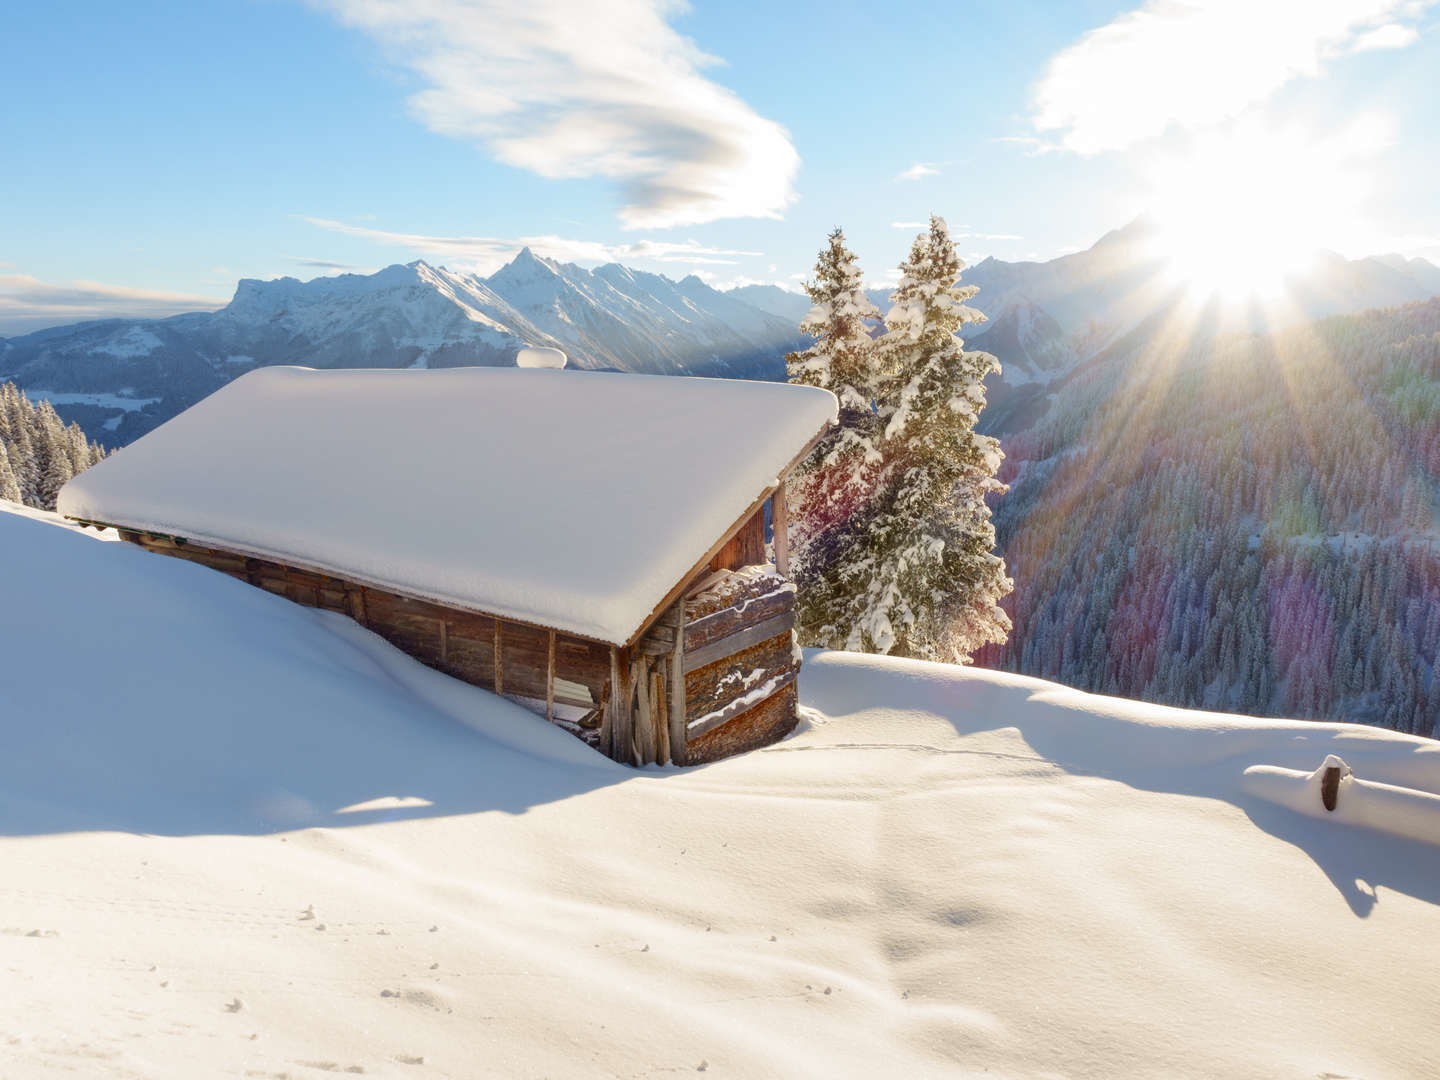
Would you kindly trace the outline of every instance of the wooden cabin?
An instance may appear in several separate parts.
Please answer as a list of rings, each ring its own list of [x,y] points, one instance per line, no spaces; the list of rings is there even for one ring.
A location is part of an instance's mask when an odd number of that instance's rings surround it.
[[[204,565],[307,606],[344,613],[425,664],[530,707],[619,762],[698,764],[773,742],[794,729],[800,656],[793,631],[795,588],[787,579],[785,479],[836,416],[835,398],[826,391],[787,384],[520,368],[336,371],[268,367],[247,374],[65,485],[60,512],[85,524],[110,527],[147,550]],[[766,544],[766,518],[773,519],[774,545]]]

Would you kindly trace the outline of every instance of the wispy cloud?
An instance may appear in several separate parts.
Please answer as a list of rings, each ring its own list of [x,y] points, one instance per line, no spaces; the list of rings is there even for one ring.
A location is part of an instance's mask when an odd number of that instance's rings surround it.
[[[321,218],[303,217],[309,224],[334,232],[406,249],[416,254],[462,261],[464,269],[487,274],[509,261],[525,246],[537,254],[564,262],[595,263],[642,260],[699,264],[735,264],[739,257],[760,256],[761,252],[709,247],[692,240],[678,242],[643,240],[622,244],[611,244],[546,235],[513,238],[437,236],[390,231]]]
[[[1025,148],[1027,156],[1037,156],[1053,152],[1060,148],[1057,144],[1037,136],[1025,135],[997,136],[990,141],[1002,143],[1017,145]]]
[[[1024,239],[1020,234],[993,234],[976,232],[960,231],[951,234],[953,240],[970,239],[977,239],[991,241],[1016,241]],[[929,230],[929,225],[928,221],[907,222],[903,221],[893,221],[890,226],[895,229],[910,230]]]
[[[1034,128],[1062,148],[1086,155],[1123,149],[1172,127],[1197,128],[1234,118],[1296,78],[1319,76],[1332,58],[1361,49],[1401,47],[1417,39],[1413,22],[1435,0],[1151,0],[1142,7],[1119,16],[1053,57],[1035,92]]]
[[[63,285],[44,282],[29,274],[0,274],[0,334],[19,334],[57,325],[101,318],[126,317],[158,318],[189,311],[217,309],[227,303],[225,299],[174,292],[149,290],[84,281],[76,281]]]
[[[618,215],[627,228],[669,228],[737,217],[777,217],[793,199],[792,183],[800,160],[783,126],[761,116],[734,93],[702,76],[702,69],[720,62],[668,25],[667,19],[685,9],[684,0],[470,0],[311,0],[380,40],[400,64],[414,70],[428,86],[409,102],[419,121],[440,134],[479,141],[500,161],[551,178],[605,178],[619,183],[624,203]]]
[[[927,176],[938,175],[940,171],[939,167],[934,163],[916,162],[896,176],[896,180],[917,180]]]
[[[289,256],[289,260],[295,264],[312,269],[336,272],[372,272],[371,268],[358,265],[338,262],[321,258]]]

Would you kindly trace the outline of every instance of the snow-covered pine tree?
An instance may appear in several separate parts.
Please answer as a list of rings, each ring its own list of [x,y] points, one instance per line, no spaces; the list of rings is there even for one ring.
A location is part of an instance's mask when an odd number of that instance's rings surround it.
[[[11,467],[5,441],[0,437],[0,499],[18,503],[22,502],[22,495],[18,481]]]
[[[87,439],[77,423],[65,426],[48,401],[42,400],[38,406],[32,405],[12,382],[0,385],[0,445],[4,450],[9,473],[18,495],[14,500],[36,508],[53,510],[59,489],[69,479],[105,456],[103,448]],[[0,491],[7,490],[4,471],[0,469]]]
[[[943,219],[932,215],[928,234],[919,234],[901,271],[881,342],[887,373],[880,395],[882,473],[880,488],[872,499],[864,541],[868,581],[853,597],[846,647],[964,664],[981,645],[1006,640],[1011,623],[997,603],[1014,588],[1001,559],[994,554],[995,534],[985,494],[1006,489],[994,476],[1002,459],[998,441],[973,430],[985,402],[984,376],[1000,368],[993,355],[965,350],[959,329],[985,317],[965,304],[979,289],[957,284],[963,267]]]
[[[813,305],[799,328],[816,340],[808,349],[786,355],[789,380],[831,390],[839,400],[839,423],[824,435],[816,450],[796,469],[788,492],[791,527],[791,575],[798,584],[798,615],[801,637],[808,644],[831,644],[848,632],[838,623],[851,591],[855,569],[850,563],[857,533],[863,526],[882,460],[878,445],[882,428],[875,402],[880,378],[870,324],[880,322],[880,312],[864,293],[863,274],[838,227],[818,255],[813,279],[805,286]]]

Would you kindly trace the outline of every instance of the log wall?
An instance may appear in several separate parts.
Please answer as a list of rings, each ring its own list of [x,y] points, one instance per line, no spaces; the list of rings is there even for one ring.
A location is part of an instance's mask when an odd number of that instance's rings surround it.
[[[604,707],[609,698],[611,663],[609,646],[554,632],[554,678],[578,686],[553,690],[550,678],[550,630],[467,612],[267,560],[122,530],[122,537],[151,551],[203,564],[303,605],[344,613],[419,661],[469,683],[510,696],[526,698],[544,708],[547,701],[589,714],[561,723],[597,748]]]
[[[760,567],[752,566],[731,574],[686,601],[682,656],[685,686],[686,763],[697,763],[738,750],[717,751],[716,747],[733,746],[759,739],[770,741],[793,729],[796,717],[793,691],[801,662],[794,635],[795,586]]]
[[[534,626],[451,608],[282,563],[150,534],[121,530],[121,537],[151,551],[205,565],[300,604],[345,614],[418,660],[466,682],[522,701],[616,760],[636,764],[659,763],[699,764],[774,741],[795,727],[799,654],[793,635],[795,587],[754,562],[706,574],[705,588],[669,608],[631,649],[622,649]],[[764,558],[763,516],[758,512],[726,548],[732,560]]]

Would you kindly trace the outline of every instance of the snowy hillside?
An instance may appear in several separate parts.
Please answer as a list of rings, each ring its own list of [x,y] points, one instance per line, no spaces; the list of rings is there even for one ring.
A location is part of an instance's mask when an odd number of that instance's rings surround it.
[[[316,367],[442,367],[509,364],[522,345],[560,347],[574,366],[654,373],[779,378],[784,373],[783,354],[799,341],[796,325],[688,277],[679,282],[612,264],[589,270],[535,256],[528,248],[488,279],[430,266],[423,261],[392,266],[371,275],[241,281],[230,304],[215,313],[193,313],[160,320],[107,320],[51,329],[0,342],[0,382],[12,377],[31,397],[49,397],[67,420],[78,420],[89,433],[119,445],[131,441],[237,376],[260,365],[293,364]]]
[[[1025,677],[841,654],[811,654],[801,678],[807,729],[778,746],[700,769],[629,771],[513,705],[425,669],[346,620],[300,608],[217,573],[2,511],[0,546],[10,555],[0,640],[7,671],[0,794],[0,1077],[254,1076],[509,1077],[687,1074],[729,1076],[1422,1077],[1440,1054],[1440,970],[1427,953],[1440,935],[1440,847],[1285,807],[1296,778],[1251,766],[1310,771],[1335,752],[1364,780],[1401,785],[1405,820],[1429,823],[1423,791],[1440,792],[1440,745],[1375,729],[1189,713],[1082,694]]]

